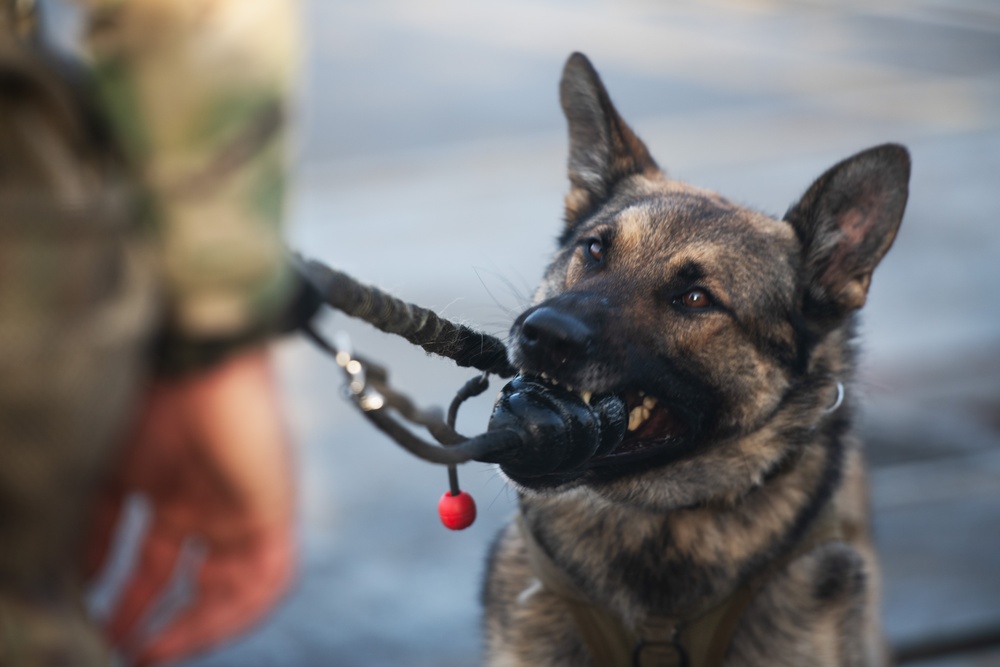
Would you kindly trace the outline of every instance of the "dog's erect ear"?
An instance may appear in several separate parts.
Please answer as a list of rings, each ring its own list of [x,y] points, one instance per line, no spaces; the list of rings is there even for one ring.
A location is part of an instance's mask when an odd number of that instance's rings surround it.
[[[861,152],[837,164],[817,179],[800,200],[784,216],[793,226],[802,244],[803,261],[808,287],[805,306],[808,314],[822,319],[841,316],[864,306],[872,273],[892,244],[901,221],[907,200],[910,171],[910,157],[905,147],[894,144],[885,144]]]
[[[589,214],[609,196],[615,184],[629,175],[658,169],[648,150],[617,113],[604,86],[589,60],[582,53],[574,53],[569,58],[564,68],[560,86],[561,105],[568,122],[569,136],[569,151],[568,170],[571,188],[565,199],[565,215],[568,230]]]

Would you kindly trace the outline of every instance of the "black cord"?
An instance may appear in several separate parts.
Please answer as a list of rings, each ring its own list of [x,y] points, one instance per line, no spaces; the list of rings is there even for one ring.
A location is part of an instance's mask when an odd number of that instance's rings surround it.
[[[483,374],[472,378],[463,385],[456,394],[449,407],[447,418],[447,423],[453,430],[455,427],[458,409],[468,399],[481,395],[488,388],[489,384],[488,373],[484,372]]]
[[[466,382],[459,390],[450,405],[447,415],[447,425],[454,431],[457,419],[457,413],[461,405],[468,399],[482,394],[489,385],[488,373],[484,372]],[[457,466],[449,463],[448,468],[449,489],[452,496],[457,496],[461,491],[458,480]]]

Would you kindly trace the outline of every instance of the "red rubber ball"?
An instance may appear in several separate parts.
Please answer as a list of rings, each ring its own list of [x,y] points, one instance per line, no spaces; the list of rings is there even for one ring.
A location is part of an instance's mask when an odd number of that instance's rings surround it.
[[[439,515],[443,525],[452,530],[461,530],[470,526],[476,518],[476,508],[474,500],[468,493],[461,490],[457,496],[453,496],[450,491],[446,491],[439,501],[438,508]]]

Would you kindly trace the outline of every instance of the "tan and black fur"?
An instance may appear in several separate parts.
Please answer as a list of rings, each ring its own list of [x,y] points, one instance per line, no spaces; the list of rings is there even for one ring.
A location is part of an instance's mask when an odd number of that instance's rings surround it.
[[[894,240],[907,198],[910,158],[902,146],[884,145],[861,152],[825,172],[779,220],[667,177],[616,111],[595,70],[584,56],[575,53],[566,64],[560,89],[570,140],[566,226],[532,307],[518,318],[511,331],[511,359],[517,367],[593,394],[641,390],[657,398],[676,422],[658,445],[572,473],[511,480],[519,491],[521,516],[543,550],[587,598],[629,627],[653,615],[684,618],[728,598],[743,582],[780,563],[763,581],[733,631],[723,664],[734,666],[880,665],[885,659],[877,619],[878,572],[870,542],[860,445],[852,430],[854,314],[865,302],[871,274]],[[491,553],[484,591],[487,664],[498,666],[577,666],[593,664],[563,600],[540,583],[528,563],[523,539],[513,524],[501,533]],[[801,553],[800,545],[821,515],[834,513],[839,535]],[[834,411],[838,382],[847,386],[845,402]],[[532,314],[543,310],[548,318],[529,329]]]

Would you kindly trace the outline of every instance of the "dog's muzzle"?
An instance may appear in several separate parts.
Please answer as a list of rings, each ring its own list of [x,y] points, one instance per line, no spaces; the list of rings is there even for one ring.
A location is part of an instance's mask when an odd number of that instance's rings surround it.
[[[608,453],[622,442],[628,422],[628,413],[624,399],[616,395],[595,396],[588,404],[580,395],[524,375],[518,375],[502,389],[488,424],[490,432],[508,431],[517,436],[513,445],[480,460],[499,464],[506,474],[516,478],[529,478],[577,471],[593,458]]]

